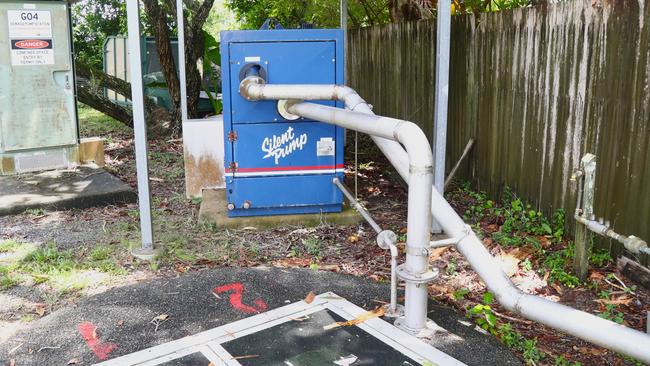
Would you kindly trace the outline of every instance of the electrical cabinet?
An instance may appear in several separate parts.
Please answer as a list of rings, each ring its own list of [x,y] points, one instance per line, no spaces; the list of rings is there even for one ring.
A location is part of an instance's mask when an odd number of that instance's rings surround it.
[[[344,59],[343,32],[339,30],[261,30],[257,31],[230,31],[221,33],[221,41],[225,146],[226,194],[230,217],[245,216],[337,212],[341,210],[343,198],[341,193],[332,182],[334,176],[343,179],[344,163],[344,130],[336,126],[303,119],[288,121],[278,113],[277,101],[248,101],[239,94],[239,86],[249,68],[256,67],[268,84],[344,84]],[[327,101],[322,104],[343,107],[339,102]]]
[[[10,1],[0,0],[0,173],[4,174],[74,166],[78,158],[78,136],[69,6],[66,1]]]

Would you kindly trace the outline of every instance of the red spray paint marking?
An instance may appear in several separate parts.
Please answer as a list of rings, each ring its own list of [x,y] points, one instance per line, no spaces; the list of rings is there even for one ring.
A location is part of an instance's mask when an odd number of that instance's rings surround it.
[[[217,294],[227,292],[231,292],[229,299],[230,303],[234,308],[247,314],[251,314],[263,312],[267,310],[268,306],[262,299],[258,299],[254,300],[254,307],[242,303],[242,295],[244,291],[244,287],[242,283],[233,283],[231,284],[215,287],[213,291]]]
[[[108,342],[104,343],[99,340],[96,333],[97,327],[93,324],[89,322],[83,322],[78,325],[77,329],[84,339],[88,346],[95,355],[99,360],[107,360],[109,355],[113,350],[117,348],[116,344]]]

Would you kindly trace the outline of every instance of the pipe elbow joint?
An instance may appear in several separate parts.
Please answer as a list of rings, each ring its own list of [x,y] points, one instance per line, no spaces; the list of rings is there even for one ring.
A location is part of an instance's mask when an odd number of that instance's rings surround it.
[[[335,88],[334,95],[332,99],[342,101],[349,110],[355,111],[356,107],[362,104],[368,104],[355,90],[348,86],[344,85],[336,85]]]
[[[432,169],[433,165],[433,154],[426,136],[420,127],[414,123],[409,121],[403,121],[394,129],[394,138],[405,146],[408,153],[409,159],[412,166],[422,166],[427,169]]]

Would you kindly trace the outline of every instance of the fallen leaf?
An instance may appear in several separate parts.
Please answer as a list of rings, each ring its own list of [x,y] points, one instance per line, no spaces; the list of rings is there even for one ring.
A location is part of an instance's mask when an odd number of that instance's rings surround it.
[[[258,356],[260,355],[242,355],[244,356],[240,356],[232,357],[233,360],[247,359],[260,357]]]
[[[155,320],[164,321],[168,319],[169,317],[169,315],[167,314],[161,314],[157,316],[153,319]]]
[[[307,304],[311,304],[314,300],[316,296],[314,292],[309,292],[304,300]]]
[[[615,299],[600,299],[594,300],[594,301],[604,305],[610,304],[613,305],[630,305],[628,304],[634,300],[630,297],[624,295]]]
[[[589,278],[590,280],[599,282],[600,281],[604,279],[604,275],[601,274],[601,273],[594,271],[590,273]]]
[[[338,361],[334,361],[334,364],[341,366],[349,366],[355,363],[358,359],[358,357],[352,354],[349,355],[344,357],[341,357]]]
[[[46,305],[44,304],[40,304],[40,303],[35,305],[35,313],[41,317],[44,316],[44,315],[46,311]]]
[[[118,327],[123,325],[124,324],[124,320],[118,320],[116,323],[116,324]]]
[[[510,277],[514,275],[518,272],[520,260],[516,257],[508,253],[502,251],[497,259],[500,261],[501,269]]]
[[[72,359],[67,362],[67,365],[74,365],[79,364],[79,360],[78,358],[74,358]]]
[[[319,270],[324,271],[340,272],[340,268],[338,265],[334,265],[330,264],[331,265],[321,265],[319,266]]]
[[[581,353],[586,355],[590,355],[598,357],[603,356],[608,352],[605,350],[589,347],[579,347],[573,346],[573,349]]]
[[[357,235],[351,235],[346,239],[351,243],[355,243],[359,241],[359,239]]]
[[[529,258],[533,251],[532,248],[522,247],[518,247],[508,252],[509,255],[514,257],[520,260],[525,260],[523,259]]]
[[[345,326],[351,326],[359,324],[371,319],[380,317],[384,315],[385,311],[385,307],[379,307],[375,309],[362,314],[356,318],[348,321],[341,322],[337,322],[327,325],[322,328],[325,330],[329,330],[334,329]]]
[[[430,260],[434,260],[442,256],[449,248],[450,247],[439,247],[441,248],[436,248],[430,251]]]

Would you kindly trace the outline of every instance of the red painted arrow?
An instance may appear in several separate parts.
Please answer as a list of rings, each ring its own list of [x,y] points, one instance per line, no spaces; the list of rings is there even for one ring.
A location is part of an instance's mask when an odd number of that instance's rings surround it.
[[[268,306],[262,299],[258,299],[254,300],[254,306],[246,305],[242,303],[242,297],[244,290],[244,285],[241,283],[231,283],[223,286],[215,287],[213,291],[217,294],[228,292],[232,292],[230,295],[229,300],[230,304],[236,309],[247,314],[261,313],[267,310]]]
[[[89,322],[83,322],[78,325],[77,329],[82,336],[87,345],[99,360],[107,360],[109,355],[113,350],[117,348],[116,344],[109,342],[101,342],[97,336],[97,327],[93,323]]]

